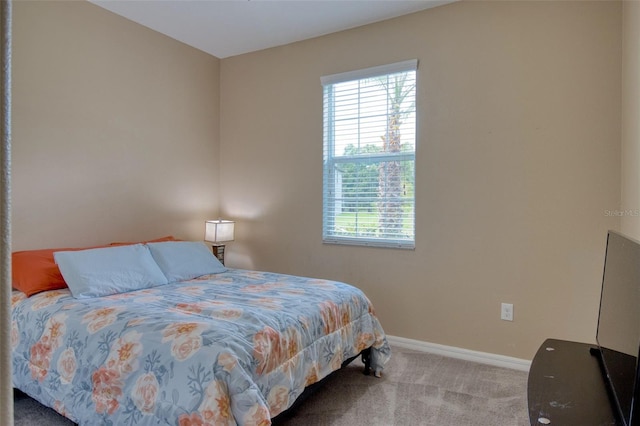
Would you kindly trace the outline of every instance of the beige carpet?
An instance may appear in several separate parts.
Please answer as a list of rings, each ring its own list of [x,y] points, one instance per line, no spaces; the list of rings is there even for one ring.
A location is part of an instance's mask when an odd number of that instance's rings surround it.
[[[522,426],[529,425],[526,395],[527,373],[397,348],[393,348],[392,358],[381,379],[364,376],[358,361],[329,377],[322,387],[291,413],[291,417],[282,421],[278,425],[342,425],[346,426],[365,425],[410,425],[443,426],[489,425]]]
[[[516,426],[529,426],[526,396],[527,373],[523,372],[468,362],[394,347],[391,360],[380,379],[362,375],[362,366],[360,359],[331,376],[309,396],[285,416],[278,418],[276,425],[330,425],[334,426],[381,425],[465,426],[469,425]],[[69,425],[73,424],[53,411],[44,407],[22,394],[15,398],[15,426]]]

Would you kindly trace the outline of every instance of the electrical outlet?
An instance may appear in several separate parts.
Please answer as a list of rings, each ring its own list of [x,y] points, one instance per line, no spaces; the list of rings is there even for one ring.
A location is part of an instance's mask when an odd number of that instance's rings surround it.
[[[513,304],[507,303],[502,303],[501,306],[501,319],[504,320],[509,321],[513,321]]]

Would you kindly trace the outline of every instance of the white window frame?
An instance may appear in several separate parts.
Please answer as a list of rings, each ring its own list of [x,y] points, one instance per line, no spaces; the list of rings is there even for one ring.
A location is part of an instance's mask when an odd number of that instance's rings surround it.
[[[334,128],[335,110],[332,104],[334,95],[333,90],[334,85],[339,83],[362,80],[405,72],[416,71],[416,83],[418,62],[414,59],[395,63],[320,77],[323,88],[324,123],[323,186],[323,242],[331,244],[342,244],[411,249],[415,249],[415,153],[417,142],[417,135],[413,141],[413,151],[390,153],[381,152],[365,155],[361,154],[352,156],[342,155],[334,155],[335,141]],[[337,231],[336,222],[336,212],[341,210],[341,196],[335,192],[342,190],[340,184],[342,177],[336,173],[336,164],[343,163],[371,163],[381,161],[413,161],[413,180],[414,190],[412,200],[413,214],[410,218],[413,225],[409,236],[401,238],[372,236],[346,235]],[[418,109],[415,104],[417,90],[414,88],[414,108]],[[413,114],[417,118],[417,110]]]

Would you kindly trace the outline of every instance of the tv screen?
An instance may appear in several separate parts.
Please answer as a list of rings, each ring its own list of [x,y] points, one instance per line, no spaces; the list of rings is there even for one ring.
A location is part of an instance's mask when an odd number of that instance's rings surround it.
[[[627,425],[640,425],[640,419],[634,417],[634,407],[637,402],[637,363],[640,345],[640,243],[613,231],[609,231],[607,241],[597,333],[596,338],[600,351],[604,372],[620,418]]]

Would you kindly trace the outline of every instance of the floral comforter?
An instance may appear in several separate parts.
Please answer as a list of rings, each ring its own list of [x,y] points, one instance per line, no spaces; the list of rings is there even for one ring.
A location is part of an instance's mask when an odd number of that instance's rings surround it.
[[[90,299],[74,299],[68,289],[43,292],[28,298],[21,292],[13,291],[11,337],[14,386],[81,425],[195,425],[270,424],[270,419],[288,408],[306,387],[341,367],[341,362],[372,346],[372,368],[381,370],[391,354],[388,343],[369,301],[361,291],[344,283],[253,271],[229,270],[222,273],[144,290]]]

